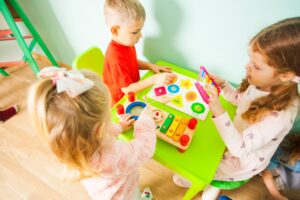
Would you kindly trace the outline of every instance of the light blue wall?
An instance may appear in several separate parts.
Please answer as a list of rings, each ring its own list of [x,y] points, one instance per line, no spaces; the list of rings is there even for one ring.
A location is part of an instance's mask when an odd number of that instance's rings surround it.
[[[247,51],[248,41],[262,28],[284,18],[296,16],[300,16],[300,0],[230,0],[224,1],[218,0],[141,0],[147,12],[147,17],[143,32],[143,38],[136,47],[139,58],[152,61],[163,59],[189,69],[196,71],[200,65],[205,65],[210,72],[218,74],[235,82],[240,82],[244,74],[244,67],[248,60]],[[105,26],[102,9],[104,0],[29,0],[19,0],[33,22],[58,60],[71,65],[73,57],[92,45],[98,45],[104,52],[111,37]]]

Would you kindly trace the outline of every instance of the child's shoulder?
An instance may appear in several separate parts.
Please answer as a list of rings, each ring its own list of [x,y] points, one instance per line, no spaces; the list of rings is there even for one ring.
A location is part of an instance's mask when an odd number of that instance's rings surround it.
[[[106,59],[108,59],[119,62],[123,61],[128,60],[129,56],[130,52],[131,54],[132,48],[134,51],[134,47],[129,47],[122,45],[119,44],[113,41],[109,44],[109,45],[106,51],[105,58]]]
[[[292,127],[297,115],[298,111],[298,103],[297,101],[293,101],[290,106],[283,110],[279,111],[271,111],[269,116],[273,119],[273,123],[280,123],[288,125]]]

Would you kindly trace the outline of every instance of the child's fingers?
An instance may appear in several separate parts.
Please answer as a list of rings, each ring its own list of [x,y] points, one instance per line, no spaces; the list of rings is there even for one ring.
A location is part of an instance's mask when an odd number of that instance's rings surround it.
[[[172,73],[167,73],[165,79],[165,83],[168,84],[175,82],[173,81],[176,80],[177,75]]]
[[[120,116],[120,120],[124,122],[128,121],[132,116],[132,114],[124,114]]]
[[[125,121],[129,121],[133,115],[131,114],[127,114],[124,118]]]
[[[133,119],[131,119],[127,122],[131,125],[136,121]]]
[[[160,66],[159,69],[160,72],[170,72],[173,70],[171,68],[164,66]]]
[[[209,84],[206,84],[205,86],[205,90],[211,94],[213,96],[218,96],[218,90],[213,86]]]
[[[213,74],[209,74],[211,75],[209,76],[215,80],[218,80],[219,78],[219,77]]]
[[[212,74],[210,74],[210,77],[214,80],[216,84],[221,85],[224,83],[224,79],[223,79],[220,77],[216,75]]]

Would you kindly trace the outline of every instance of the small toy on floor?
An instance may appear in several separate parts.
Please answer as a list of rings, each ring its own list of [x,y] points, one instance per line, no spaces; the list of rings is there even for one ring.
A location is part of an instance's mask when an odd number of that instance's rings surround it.
[[[149,187],[146,187],[143,192],[141,196],[141,200],[152,200],[153,199],[153,195]]]
[[[218,200],[232,200],[232,199],[224,195],[220,196]]]
[[[18,107],[19,106],[15,105],[13,106],[12,106],[2,111],[0,111],[0,123],[3,123],[4,122],[13,116],[18,112]]]

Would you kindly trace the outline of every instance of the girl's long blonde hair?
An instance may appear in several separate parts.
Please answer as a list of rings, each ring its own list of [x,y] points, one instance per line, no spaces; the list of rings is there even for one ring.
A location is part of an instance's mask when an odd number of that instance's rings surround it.
[[[82,71],[86,78],[93,80],[95,84],[93,88],[76,97],[72,98],[65,92],[57,93],[56,88],[51,79],[46,79],[38,81],[30,87],[28,97],[28,112],[36,130],[49,144],[50,148],[59,160],[66,165],[68,169],[79,172],[79,178],[89,177],[100,173],[101,169],[94,169],[91,165],[91,156],[97,151],[101,154],[101,149],[108,144],[109,136],[105,134],[105,130],[110,121],[110,95],[107,88],[97,75],[91,72],[86,71]]]
[[[250,46],[252,51],[260,53],[263,56],[270,66],[274,67],[277,73],[293,72],[298,76],[300,76],[300,17],[295,17],[278,22],[264,29],[255,36],[250,42]],[[293,82],[272,87],[269,95],[257,99],[252,102],[247,111],[242,114],[242,117],[249,122],[256,122],[261,120],[265,114],[271,111],[280,111],[286,109],[298,96],[298,88],[297,83]],[[239,88],[239,92],[244,92],[249,86],[247,79],[244,79]]]

